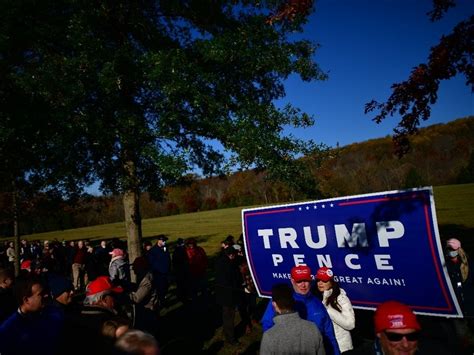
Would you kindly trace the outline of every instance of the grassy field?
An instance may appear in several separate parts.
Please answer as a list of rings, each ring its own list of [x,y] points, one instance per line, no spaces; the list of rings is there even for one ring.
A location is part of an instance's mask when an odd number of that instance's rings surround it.
[[[171,242],[179,238],[195,237],[203,248],[211,255],[218,251],[220,247],[220,241],[230,234],[237,238],[240,234],[242,229],[241,224],[241,212],[242,208],[230,208],[217,210],[185,214],[142,220],[142,226],[143,238],[153,240],[153,237],[159,234],[164,234],[168,236]],[[54,240],[67,240],[88,239],[92,241],[104,239],[109,239],[115,237],[126,238],[124,223],[115,223],[82,228],[21,236],[27,239]]]
[[[220,249],[220,241],[230,234],[237,238],[242,231],[241,218],[241,210],[245,207],[232,208],[186,214],[143,220],[142,226],[144,239],[150,239],[159,234],[165,234],[173,241],[179,238],[195,237],[211,256]],[[466,184],[462,185],[452,185],[435,187],[434,192],[438,223],[442,237],[458,236],[464,241],[474,231],[474,184]],[[125,232],[124,223],[114,223],[83,228],[51,232],[24,236],[27,239],[56,240],[65,240],[88,239],[93,240],[108,239],[114,237],[125,238]]]
[[[261,337],[261,328],[257,325],[250,334],[244,334],[243,329],[237,330],[241,345],[237,348],[231,348],[223,344],[219,309],[214,305],[210,309],[204,306],[191,318],[189,312],[171,296],[170,305],[163,311],[161,321],[164,326],[160,338],[163,354],[186,353],[204,353],[225,355],[239,353],[256,355]],[[220,247],[220,241],[230,234],[238,237],[241,232],[241,208],[224,209],[143,220],[143,234],[145,239],[153,240],[155,235],[164,234],[168,236],[172,242],[179,238],[195,237],[211,257],[215,256]],[[440,233],[443,240],[454,236],[459,238],[470,254],[474,256],[474,188],[474,184],[440,186],[434,188],[435,202]],[[28,239],[56,240],[64,240],[87,239],[93,240],[107,239],[115,237],[125,238],[125,230],[123,222],[104,225],[24,236]],[[360,328],[371,329],[372,312],[357,310],[356,315]],[[212,290],[212,269],[210,269],[210,284]],[[265,300],[259,303],[261,309],[265,305]],[[181,319],[187,319],[184,324]]]

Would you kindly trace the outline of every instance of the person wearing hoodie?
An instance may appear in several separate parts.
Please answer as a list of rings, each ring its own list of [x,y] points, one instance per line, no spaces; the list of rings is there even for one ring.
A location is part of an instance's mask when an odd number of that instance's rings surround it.
[[[123,283],[130,283],[130,274],[128,262],[125,259],[125,255],[123,250],[118,248],[114,248],[110,253],[111,259],[109,266],[109,275],[112,282]]]
[[[158,295],[156,289],[153,285],[154,282],[149,263],[145,256],[140,256],[135,259],[132,265],[134,271],[137,277],[137,287],[135,291],[129,293],[130,300],[135,306],[135,323],[133,327],[153,333],[156,331],[157,317],[159,309],[158,304]]]
[[[322,297],[322,302],[326,308],[333,324],[335,334],[338,345],[341,352],[342,353],[353,349],[352,339],[350,331],[355,328],[355,314],[351,303],[344,290],[340,288],[338,282],[334,280],[334,276],[332,270],[326,267],[322,267],[318,269],[315,277],[317,281],[317,290]]]

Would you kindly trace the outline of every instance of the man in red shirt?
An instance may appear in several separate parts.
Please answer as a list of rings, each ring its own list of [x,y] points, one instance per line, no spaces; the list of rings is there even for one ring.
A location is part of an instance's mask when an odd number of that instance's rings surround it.
[[[75,290],[79,290],[85,287],[85,263],[87,255],[87,251],[82,240],[77,242],[77,246],[74,253],[73,260],[72,269],[73,279],[73,283]]]
[[[190,273],[191,283],[191,296],[193,303],[198,296],[200,290],[204,301],[207,301],[208,294],[207,287],[207,278],[206,276],[208,263],[208,259],[206,253],[202,247],[197,246],[197,241],[193,238],[189,238],[186,242],[186,251],[188,259]]]

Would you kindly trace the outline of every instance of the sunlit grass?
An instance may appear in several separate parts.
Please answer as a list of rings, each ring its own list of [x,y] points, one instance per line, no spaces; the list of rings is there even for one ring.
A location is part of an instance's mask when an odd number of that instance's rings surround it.
[[[144,238],[152,238],[160,233],[168,236],[171,242],[179,238],[196,237],[201,245],[211,255],[217,252],[220,247],[220,241],[230,234],[237,239],[242,232],[241,211],[244,207],[224,209],[184,214],[143,220],[142,227]],[[434,187],[435,202],[439,226],[447,225],[464,227],[466,230],[474,228],[474,184],[466,184],[462,185],[453,185]],[[107,239],[115,237],[126,238],[124,223],[115,223],[82,228],[29,235],[26,239],[66,240],[87,239],[94,240]]]
[[[474,183],[469,184],[440,186],[434,188],[435,202],[438,220],[439,225],[447,224],[451,224],[463,226],[467,228],[474,228]]]

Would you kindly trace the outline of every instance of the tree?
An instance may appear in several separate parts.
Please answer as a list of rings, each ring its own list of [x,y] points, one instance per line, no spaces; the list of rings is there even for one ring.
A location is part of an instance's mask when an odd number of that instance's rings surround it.
[[[392,85],[393,92],[385,103],[380,103],[374,100],[366,104],[365,113],[376,111],[377,115],[372,119],[378,124],[388,117],[398,113],[402,118],[395,130],[394,140],[396,152],[399,156],[406,154],[410,148],[409,136],[417,131],[421,121],[429,119],[431,112],[431,106],[436,104],[439,85],[442,80],[447,80],[459,74],[465,75],[467,85],[474,91],[474,65],[472,61],[474,53],[474,15],[456,25],[450,34],[442,37],[439,43],[432,48],[427,63],[420,64],[414,68],[406,81]],[[438,20],[451,8],[455,6],[455,0],[433,0],[433,10],[428,13],[432,22]]]
[[[423,179],[418,172],[415,167],[411,167],[407,174],[405,181],[404,188],[412,188],[425,186]]]
[[[307,127],[313,123],[312,118],[294,107],[277,108],[273,101],[285,95],[283,80],[293,73],[300,75],[303,80],[321,80],[326,78],[313,60],[315,46],[305,40],[290,40],[288,35],[301,30],[309,12],[272,21],[268,20],[286,3],[281,1],[214,1],[210,0],[166,1],[102,1],[96,7],[84,2],[30,0],[2,6],[1,80],[7,80],[0,88],[3,98],[0,149],[10,161],[18,159],[12,175],[30,181],[33,177],[44,186],[52,186],[66,193],[75,193],[91,180],[100,179],[102,192],[122,193],[131,262],[140,254],[141,222],[139,207],[140,192],[147,191],[157,198],[165,184],[173,182],[192,167],[199,166],[206,175],[221,171],[225,156],[212,145],[219,141],[232,163],[242,167],[269,168],[276,176],[279,169],[289,173],[297,156],[310,153],[318,148],[313,142],[304,142],[283,134],[283,126]],[[15,152],[11,137],[20,137],[26,146]],[[21,117],[19,125],[13,117]]]
[[[470,183],[474,182],[474,151],[472,151],[468,162],[466,166],[462,167],[460,171],[457,179],[457,183],[463,184],[466,183]]]

